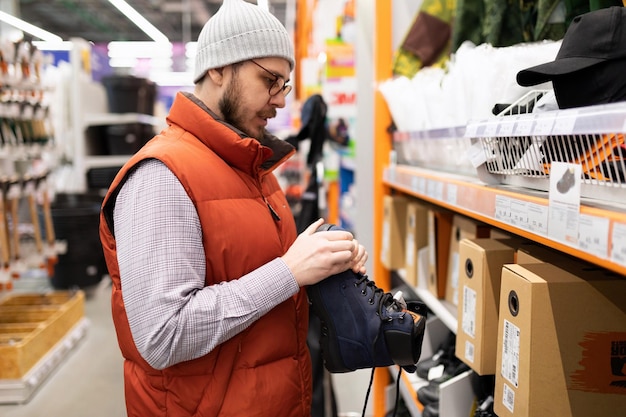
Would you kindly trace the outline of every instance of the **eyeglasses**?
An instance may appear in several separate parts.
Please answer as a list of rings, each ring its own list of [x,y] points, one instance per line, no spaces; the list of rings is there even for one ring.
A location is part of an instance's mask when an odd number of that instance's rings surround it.
[[[273,77],[272,83],[268,90],[270,96],[276,96],[279,92],[283,92],[283,96],[287,96],[292,89],[292,86],[287,84],[286,83],[281,76],[271,71],[270,71],[253,60],[249,60],[269,74]]]

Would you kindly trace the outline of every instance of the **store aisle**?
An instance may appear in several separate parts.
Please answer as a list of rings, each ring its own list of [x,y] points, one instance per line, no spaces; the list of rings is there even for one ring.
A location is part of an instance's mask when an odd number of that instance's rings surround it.
[[[126,417],[123,393],[123,366],[110,313],[110,283],[105,277],[98,286],[86,294],[85,303],[85,316],[88,321],[87,334],[25,404],[0,404],[0,417]],[[360,415],[367,389],[370,370],[361,370],[353,373],[333,375],[340,416]],[[15,291],[40,291],[49,289],[44,277],[21,280]],[[367,409],[371,410],[371,398]]]
[[[110,312],[110,289],[108,280],[104,279],[97,288],[90,291],[85,302],[85,316],[89,322],[86,335],[74,349],[32,396],[28,403],[19,405],[0,405],[0,415],[4,417],[120,417],[126,415],[123,396],[122,360],[118,348]]]

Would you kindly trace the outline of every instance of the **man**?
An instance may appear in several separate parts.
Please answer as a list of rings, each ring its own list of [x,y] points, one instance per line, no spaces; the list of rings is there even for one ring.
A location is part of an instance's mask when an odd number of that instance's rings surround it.
[[[306,344],[308,317],[307,293],[301,288],[347,269],[363,272],[367,254],[348,231],[314,232],[324,222],[319,219],[298,236],[290,209],[272,171],[295,152],[292,146],[270,135],[265,129],[267,122],[285,103],[285,96],[291,89],[288,78],[294,64],[292,43],[283,25],[267,11],[242,0],[226,0],[218,12],[209,20],[199,35],[193,94],[178,93],[168,116],[168,127],[143,147],[119,172],[102,204],[100,234],[112,283],[112,311],[119,344],[123,355],[126,403],[129,416],[309,416],[311,397],[311,363]]]

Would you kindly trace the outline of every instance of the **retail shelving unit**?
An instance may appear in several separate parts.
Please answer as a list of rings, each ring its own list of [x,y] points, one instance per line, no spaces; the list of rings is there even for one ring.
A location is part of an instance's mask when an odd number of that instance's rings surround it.
[[[516,169],[509,172],[502,172],[496,168],[487,166],[490,159],[501,162],[505,157],[494,151],[493,141],[500,142],[501,149],[511,149],[506,142],[531,137],[525,149],[536,150],[555,137],[562,143],[557,147],[570,150],[562,153],[568,157],[587,152],[594,144],[605,143],[607,137],[620,137],[626,130],[626,105],[622,104],[597,106],[570,111],[557,111],[539,115],[524,115],[473,122],[467,126],[463,139],[473,142],[474,149],[467,154],[473,154],[477,167],[477,175],[459,175],[444,171],[407,165],[389,164],[383,171],[383,184],[391,192],[401,193],[442,208],[458,213],[521,237],[553,248],[626,277],[626,205],[623,163],[619,154],[611,155],[609,151],[622,146],[622,140],[594,152],[598,155],[590,159],[616,165],[607,170],[613,172],[612,176],[600,182],[583,162],[579,204],[569,225],[574,230],[564,236],[562,230],[549,228],[550,219],[567,215],[561,207],[553,207],[549,185],[549,166],[539,173],[521,165],[529,152],[521,152],[509,166]],[[416,288],[415,292],[447,326],[452,331],[456,333],[457,325],[456,308],[444,300],[438,299],[425,289]],[[406,402],[413,403],[417,401],[409,381],[403,380],[405,388],[401,390]],[[545,149],[535,155],[543,159],[549,151]],[[573,146],[582,144],[583,152],[573,150]],[[429,137],[424,131],[414,138]],[[410,409],[419,410],[419,404],[411,404]],[[453,411],[449,415],[458,415]]]
[[[69,54],[72,68],[72,79],[70,94],[72,117],[71,116],[72,152],[71,159],[74,182],[71,189],[61,191],[76,192],[84,192],[88,189],[87,178],[87,172],[91,169],[120,167],[129,159],[130,155],[105,155],[91,149],[86,139],[86,132],[88,128],[98,126],[106,126],[130,124],[139,124],[153,126],[155,129],[162,126],[165,121],[151,115],[135,113],[111,113],[107,111],[107,98],[103,86],[94,84],[91,80],[91,75],[88,62],[91,51],[91,45],[84,40],[74,38],[72,42],[72,49]]]

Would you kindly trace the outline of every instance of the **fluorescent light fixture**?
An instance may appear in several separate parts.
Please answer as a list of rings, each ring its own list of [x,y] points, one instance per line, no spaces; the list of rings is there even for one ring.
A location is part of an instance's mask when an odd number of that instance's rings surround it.
[[[16,28],[28,33],[41,39],[45,41],[59,43],[63,41],[61,37],[31,24],[20,19],[5,12],[0,11],[0,20],[15,27]]]
[[[38,49],[44,51],[68,51],[72,50],[73,45],[71,41],[54,42],[42,41],[33,41],[33,45]]]
[[[182,86],[191,87],[194,85],[193,81],[193,72],[166,72],[152,71],[149,78],[158,85],[164,87],[180,87]]]
[[[170,58],[173,56],[172,43],[165,44],[160,42],[143,41],[123,42],[115,41],[108,43],[108,54],[109,58],[124,58],[128,57],[141,58]]]
[[[115,7],[152,39],[156,42],[165,42],[169,43],[169,39],[166,36],[133,8],[124,0],[108,0]]]
[[[124,57],[109,58],[109,66],[113,68],[141,68],[146,67],[154,69],[163,69],[170,70],[172,66],[173,62],[171,58],[149,59],[144,58]]]
[[[196,40],[191,42],[187,42],[185,45],[185,55],[187,58],[194,59],[197,52],[197,44]]]

